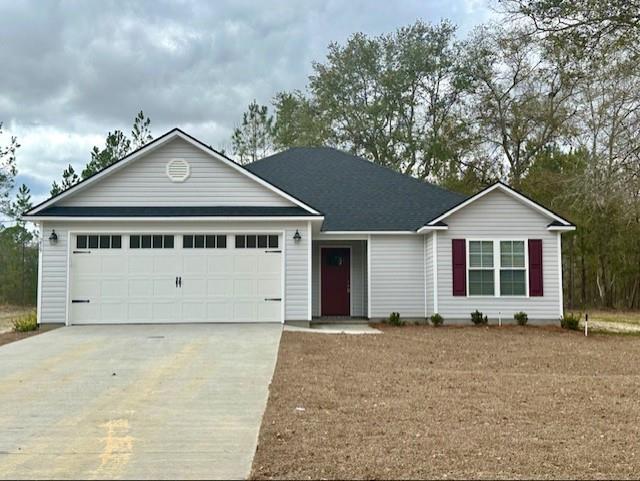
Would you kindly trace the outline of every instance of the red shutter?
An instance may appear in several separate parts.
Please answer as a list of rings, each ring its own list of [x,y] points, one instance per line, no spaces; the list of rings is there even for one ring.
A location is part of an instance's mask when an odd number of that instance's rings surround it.
[[[466,243],[464,239],[452,239],[452,255],[453,277],[453,296],[466,296]]]
[[[543,296],[543,267],[542,240],[536,239],[529,239],[528,244],[529,272],[529,295],[537,297]]]

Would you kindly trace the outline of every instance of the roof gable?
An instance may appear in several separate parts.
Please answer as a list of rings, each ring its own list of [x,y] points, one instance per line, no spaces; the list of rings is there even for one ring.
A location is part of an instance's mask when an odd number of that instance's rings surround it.
[[[176,128],[138,150],[60,194],[40,204],[25,215],[34,215],[51,206],[206,206],[262,206],[285,207],[298,206],[313,214],[319,214],[316,210],[181,131]],[[166,174],[167,162],[176,158],[185,159],[191,168],[190,176],[183,182],[172,182]]]
[[[247,168],[277,186],[303,199],[323,212],[325,219],[322,231],[389,231],[400,232],[417,231],[427,220],[461,202],[465,197],[373,163],[365,159],[331,148],[293,148],[250,164]]]
[[[475,203],[494,192],[499,192],[513,199],[522,205],[538,213],[543,217],[553,222],[547,226],[551,230],[571,230],[576,229],[574,225],[554,212],[502,182],[499,181],[493,184],[438,215],[433,218],[417,231],[422,232],[429,230],[434,226],[442,225],[450,216],[464,209],[467,209]]]

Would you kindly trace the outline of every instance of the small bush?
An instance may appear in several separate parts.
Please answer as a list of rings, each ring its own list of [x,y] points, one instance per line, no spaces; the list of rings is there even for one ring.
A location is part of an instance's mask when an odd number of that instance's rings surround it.
[[[525,326],[527,324],[528,320],[528,315],[524,312],[521,311],[514,314],[514,319],[517,323],[517,324],[521,326]]]
[[[576,315],[572,313],[568,313],[563,315],[560,320],[561,326],[562,328],[572,330],[578,330],[579,328],[580,315]]]
[[[440,326],[444,323],[444,319],[440,314],[436,313],[434,313],[431,317],[430,315],[430,320],[433,326],[436,327]]]
[[[404,326],[405,322],[401,320],[400,314],[397,312],[392,312],[389,317],[388,321],[390,325],[397,326]]]
[[[26,332],[35,330],[38,328],[36,312],[30,312],[19,317],[13,320],[13,327],[14,331],[19,332]]]
[[[488,323],[488,317],[484,315],[481,311],[476,310],[475,312],[471,313],[471,320],[474,325],[487,325]]]

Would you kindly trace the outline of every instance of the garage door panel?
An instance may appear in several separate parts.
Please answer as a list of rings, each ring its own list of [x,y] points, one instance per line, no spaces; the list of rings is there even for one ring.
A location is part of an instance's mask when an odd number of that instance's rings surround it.
[[[281,259],[279,255],[273,254],[266,254],[266,255],[258,257],[258,272],[262,273],[266,273],[279,274],[281,270]]]
[[[128,300],[127,303],[127,308],[128,312],[127,321],[132,322],[150,322],[152,319],[152,306],[151,302],[139,302]]]
[[[153,257],[153,272],[157,274],[173,275],[173,276],[177,275],[181,272],[181,262],[177,255],[168,250],[163,250],[161,254]]]
[[[128,269],[128,273],[134,275],[147,275],[153,272],[153,259],[146,255],[137,255],[138,251],[134,254],[129,254],[127,261]]]
[[[187,272],[191,276],[201,274],[207,274],[208,260],[207,256],[197,255],[186,255],[183,259],[182,263],[183,269],[181,272],[185,273],[185,278]]]
[[[252,255],[239,255],[235,258],[234,271],[237,273],[253,273],[257,272],[257,260],[256,256]]]
[[[104,275],[110,275],[121,276],[123,272],[126,272],[126,257],[119,255],[112,255],[108,256],[105,256],[100,259],[101,263],[101,273]]]
[[[142,297],[153,296],[153,284],[146,279],[128,279],[128,291],[130,297]]]
[[[108,320],[111,322],[118,322],[118,320],[126,319],[126,312],[125,305],[121,302],[110,302],[102,302],[100,308],[100,319]]]
[[[153,286],[153,295],[156,297],[172,297],[177,296],[176,289],[175,278],[162,278],[158,279],[154,279],[146,282],[152,282]]]
[[[207,284],[207,291],[206,295],[209,297],[221,296],[222,297],[233,297],[233,283],[228,279],[208,279]]]
[[[105,279],[100,282],[100,295],[103,300],[110,297],[114,297],[120,300],[127,296],[127,287],[125,283],[118,279]]]
[[[157,302],[157,301],[152,304],[152,320],[159,322],[180,322],[180,316],[178,316],[178,309],[179,305],[175,302]]]
[[[91,301],[70,305],[70,322],[83,323],[226,322],[279,322],[282,317],[282,301],[274,300],[282,298],[282,253],[267,253],[261,248],[236,249],[230,240],[224,248],[183,248],[177,245],[173,248],[129,248],[129,237],[123,236],[121,249],[93,249],[87,253],[72,253],[70,279],[70,299]],[[176,288],[176,277],[182,277],[182,285]]]
[[[229,274],[233,272],[234,263],[232,257],[228,255],[226,256],[221,255],[217,256],[213,256],[207,259],[208,271],[210,273],[225,274]]]
[[[281,306],[280,302],[276,301],[272,301],[270,302],[265,302],[258,305],[258,321],[269,321],[275,319],[279,319],[281,314]]]

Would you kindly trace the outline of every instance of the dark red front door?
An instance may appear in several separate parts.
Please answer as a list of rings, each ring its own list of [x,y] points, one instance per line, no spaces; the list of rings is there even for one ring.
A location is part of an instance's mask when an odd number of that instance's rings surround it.
[[[321,263],[321,310],[323,316],[350,316],[350,249],[346,248],[322,248]]]

